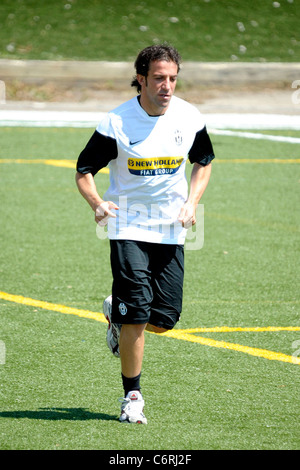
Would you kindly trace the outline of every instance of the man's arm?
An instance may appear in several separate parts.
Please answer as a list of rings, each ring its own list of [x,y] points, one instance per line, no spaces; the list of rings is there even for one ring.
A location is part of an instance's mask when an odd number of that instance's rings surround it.
[[[84,198],[89,204],[92,209],[95,213],[95,221],[100,225],[106,225],[109,217],[117,217],[110,209],[119,209],[117,205],[111,201],[104,201],[99,195],[95,183],[93,175],[90,173],[82,174],[78,172],[76,174],[76,183],[79,191]]]
[[[188,199],[182,208],[178,219],[182,224],[186,228],[188,228],[196,223],[196,212],[197,206],[206,188],[210,178],[211,172],[211,163],[205,166],[203,166],[195,162],[191,173],[190,190]]]

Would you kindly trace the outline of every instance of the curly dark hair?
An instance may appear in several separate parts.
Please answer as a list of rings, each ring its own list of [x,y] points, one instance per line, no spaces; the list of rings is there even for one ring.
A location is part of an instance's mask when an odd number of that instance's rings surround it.
[[[150,66],[151,61],[164,60],[170,62],[172,61],[177,64],[179,73],[180,68],[180,64],[181,58],[177,50],[173,46],[166,44],[161,44],[159,45],[155,45],[149,46],[142,50],[138,55],[134,65],[136,70],[136,74],[139,74],[145,77],[147,77]],[[141,86],[138,81],[136,76],[132,79],[131,86],[133,87],[137,87],[137,91],[140,92],[141,90]]]

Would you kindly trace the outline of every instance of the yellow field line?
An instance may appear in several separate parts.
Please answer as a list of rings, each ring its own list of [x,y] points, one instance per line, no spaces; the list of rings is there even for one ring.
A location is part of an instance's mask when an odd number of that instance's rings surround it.
[[[190,334],[195,333],[219,332],[267,332],[290,331],[300,331],[300,327],[293,326],[281,327],[272,326],[262,327],[234,327],[223,326],[219,327],[200,327],[188,329],[180,330],[175,330],[180,333],[182,332]]]
[[[10,163],[31,164],[43,164],[52,166],[76,169],[76,161],[74,160],[60,159],[0,159],[0,163]],[[102,173],[108,174],[109,173],[109,169],[108,168],[104,168],[99,171]]]
[[[213,218],[218,218],[224,220],[240,223],[252,225],[252,224],[266,226],[267,228],[280,229],[280,230],[298,232],[300,227],[283,225],[274,223],[275,224],[270,224],[263,222],[254,220],[246,219],[219,214],[207,212],[206,216]],[[42,164],[54,166],[67,168],[76,169],[76,160],[56,159],[0,159],[0,163],[10,163],[33,164]],[[258,163],[270,162],[277,163],[300,163],[300,159],[290,160],[284,159],[280,162],[279,159],[256,159],[255,161],[252,159],[232,159],[228,160],[216,160],[222,163],[226,162],[243,163],[257,162]],[[109,174],[109,168],[105,167],[98,172],[104,174]]]
[[[56,304],[48,302],[37,300],[31,298],[25,297],[18,295],[14,295],[0,291],[0,297],[1,299],[21,304],[35,307],[48,310],[62,313],[67,314],[76,315],[80,317],[87,318],[95,320],[102,322],[106,322],[105,316],[101,313],[69,307],[60,304]]]
[[[227,349],[245,353],[253,356],[260,357],[271,360],[275,360],[300,365],[300,358],[264,349],[256,348],[245,346],[238,344],[221,341],[194,335],[189,333],[186,333],[185,330],[173,330],[162,334],[166,336],[173,338],[179,339],[196,343],[212,347]],[[289,327],[290,331],[294,331],[293,327]],[[245,331],[252,331],[247,329],[242,330]],[[262,329],[261,331],[267,331]]]
[[[162,335],[172,338],[197,343],[208,346],[232,350],[263,358],[300,365],[300,358],[268,350],[250,347],[232,343],[216,340],[195,335],[195,333],[220,332],[239,332],[243,331],[258,332],[266,331],[270,332],[279,331],[300,331],[300,327],[291,326],[285,327],[235,327],[221,326],[223,327],[195,328],[187,329],[183,330],[179,329],[175,329],[167,332]],[[1,299],[21,304],[58,312],[65,314],[69,314],[76,315],[80,317],[87,318],[106,323],[105,316],[101,313],[69,307],[63,305],[37,300],[19,295],[15,295],[0,291],[0,299]]]
[[[189,304],[208,304],[206,303],[213,304],[226,304],[230,305],[241,304],[262,305],[267,304],[265,305],[276,304],[285,304],[290,305],[299,304],[300,300],[240,300],[242,299],[231,300],[215,299],[217,300],[203,299],[197,299],[199,300],[194,300],[189,302]]]
[[[259,158],[255,159],[243,158],[238,158],[234,159],[216,159],[216,163],[276,163],[283,164],[287,163],[289,164],[300,163],[300,159],[293,159],[265,158]]]
[[[55,166],[76,169],[76,161],[72,160],[62,159],[0,159],[0,163],[9,163],[32,164],[43,164]],[[232,159],[216,159],[215,163],[257,163],[262,164],[267,163],[290,164],[300,164],[300,159],[294,158],[295,159],[265,158],[250,159],[248,158],[234,158]],[[104,168],[99,172],[108,174],[110,169]]]

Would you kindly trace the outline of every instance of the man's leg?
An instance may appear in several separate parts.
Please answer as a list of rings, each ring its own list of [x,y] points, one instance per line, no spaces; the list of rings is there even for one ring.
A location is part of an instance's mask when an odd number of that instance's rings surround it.
[[[144,349],[144,336],[145,324],[124,324],[122,326],[119,341],[119,345],[121,364],[122,378],[125,398],[122,400],[120,421],[147,424],[147,420],[143,412],[144,406],[144,401],[140,391],[140,380]]]
[[[124,390],[125,394],[122,403],[120,421],[139,422],[146,423],[147,421],[143,413],[144,401],[140,392],[140,377],[142,368],[144,349],[144,332],[146,328],[157,333],[161,333],[172,327],[175,323],[173,318],[168,319],[170,308],[173,313],[173,306],[171,306],[163,317],[167,317],[167,321],[161,319],[161,305],[159,301],[155,303],[157,317],[155,322],[147,326],[151,316],[153,297],[153,287],[152,283],[153,273],[150,261],[155,257],[154,249],[156,245],[150,243],[121,240],[111,240],[111,262],[113,278],[112,297],[112,323],[121,324],[119,342],[119,347],[121,362],[121,370]],[[160,255],[163,260],[163,269],[173,256],[173,247],[166,260]],[[161,265],[155,269],[155,275],[161,272]],[[177,288],[175,294],[171,293],[172,300],[178,296]],[[172,274],[174,266],[169,266]],[[177,321],[178,312],[174,313]],[[162,293],[161,289],[158,285],[158,290]],[[166,289],[169,289],[168,280]]]
[[[121,362],[121,368],[123,376],[128,378],[132,378],[137,376],[141,373],[144,349],[144,332],[146,325],[144,324],[139,325],[131,324],[122,325],[119,342],[119,346]]]
[[[136,325],[132,324],[125,325],[124,324],[121,329],[119,341],[119,345],[121,364],[121,369],[125,396],[132,390],[140,390],[140,380],[144,350],[144,332],[145,330],[157,333],[162,333],[168,330],[164,328],[160,328],[147,324]]]
[[[147,324],[145,329],[150,332],[158,333],[159,334],[163,333],[167,331],[169,331],[169,329],[161,327],[159,327],[152,325],[149,323]]]

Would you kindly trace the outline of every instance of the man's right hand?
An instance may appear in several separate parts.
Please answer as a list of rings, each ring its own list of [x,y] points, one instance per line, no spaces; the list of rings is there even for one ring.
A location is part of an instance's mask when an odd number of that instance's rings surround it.
[[[110,201],[104,201],[96,208],[95,215],[95,219],[96,223],[100,226],[104,226],[107,225],[109,217],[111,217],[116,218],[116,214],[111,210],[118,210],[119,208],[114,202]]]

